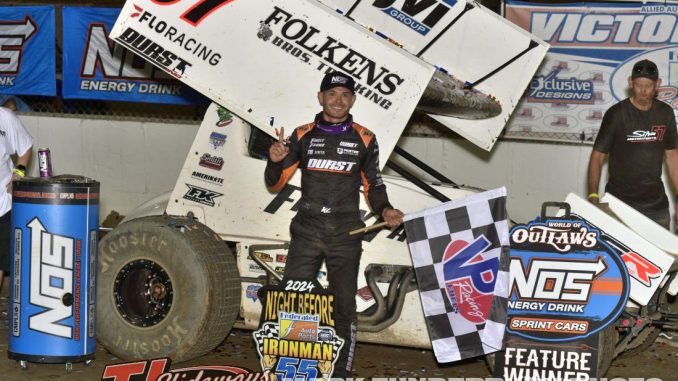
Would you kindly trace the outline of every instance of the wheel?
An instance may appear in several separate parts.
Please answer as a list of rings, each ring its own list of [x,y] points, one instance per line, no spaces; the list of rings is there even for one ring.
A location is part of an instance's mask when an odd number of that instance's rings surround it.
[[[598,378],[602,378],[607,372],[613,360],[616,356],[616,346],[619,336],[614,324],[612,324],[599,331],[598,342],[598,374],[597,372]]]
[[[99,245],[99,274],[97,296],[97,338],[104,347],[121,359],[141,359],[169,357],[177,363],[203,355],[220,344],[232,328],[240,308],[240,281],[235,259],[228,247],[212,230],[196,221],[184,217],[151,216],[124,223],[106,235]]]
[[[28,369],[28,365],[27,361],[24,360],[20,360],[19,363],[20,367],[22,370],[26,370]]]

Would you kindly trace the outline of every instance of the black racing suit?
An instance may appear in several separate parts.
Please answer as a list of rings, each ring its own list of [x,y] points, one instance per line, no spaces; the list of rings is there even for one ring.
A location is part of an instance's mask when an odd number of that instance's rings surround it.
[[[282,189],[297,167],[301,168],[301,198],[298,211],[290,226],[291,240],[284,274],[286,278],[312,279],[316,277],[324,258],[328,272],[329,290],[335,294],[335,315],[336,333],[346,341],[334,367],[334,377],[350,377],[356,336],[356,298],[358,270],[361,251],[361,235],[349,236],[351,230],[365,226],[360,217],[359,206],[359,188],[362,183],[364,193],[373,212],[380,216],[385,207],[391,207],[381,178],[378,161],[378,146],[373,132],[355,123],[345,132],[338,135],[331,135],[316,127],[316,122],[296,128],[289,138],[289,155],[279,163],[268,162],[265,172],[265,181],[270,190],[276,192]]]

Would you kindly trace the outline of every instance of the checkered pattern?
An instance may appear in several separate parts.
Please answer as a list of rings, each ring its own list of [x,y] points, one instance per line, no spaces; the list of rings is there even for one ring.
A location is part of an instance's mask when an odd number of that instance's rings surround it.
[[[434,352],[439,362],[449,362],[477,356],[501,350],[506,321],[506,312],[509,290],[509,233],[506,210],[506,188],[500,188],[446,203],[436,207],[409,214],[405,218],[405,228],[417,279],[424,312]],[[460,309],[468,307],[458,304],[454,292],[447,293],[443,258],[450,243],[457,241],[474,242],[477,238],[487,246],[474,260],[465,264],[483,262],[489,260],[498,262],[498,269],[493,269],[496,273],[492,302],[488,317],[480,316],[481,323],[469,321]],[[485,236],[486,243],[481,237]]]

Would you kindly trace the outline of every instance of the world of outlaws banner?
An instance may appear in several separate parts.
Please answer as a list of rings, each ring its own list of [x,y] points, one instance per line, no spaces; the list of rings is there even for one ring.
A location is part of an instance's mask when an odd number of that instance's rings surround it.
[[[507,1],[505,15],[507,19],[551,44],[551,48],[542,65],[527,89],[507,128],[506,136],[555,140],[594,141],[604,114],[609,107],[628,96],[627,81],[634,63],[643,59],[650,59],[658,65],[661,82],[658,98],[678,109],[678,4],[650,3],[593,3],[547,4]]]

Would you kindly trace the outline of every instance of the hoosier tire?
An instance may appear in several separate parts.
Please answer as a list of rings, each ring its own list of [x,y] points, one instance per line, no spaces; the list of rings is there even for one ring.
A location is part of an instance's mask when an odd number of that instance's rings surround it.
[[[151,216],[130,221],[119,226],[104,237],[99,246],[99,273],[97,297],[97,338],[106,349],[122,359],[142,359],[169,357],[178,362],[198,357],[210,351],[222,342],[233,326],[240,307],[240,281],[235,259],[226,244],[209,228],[193,220],[183,217]]]

